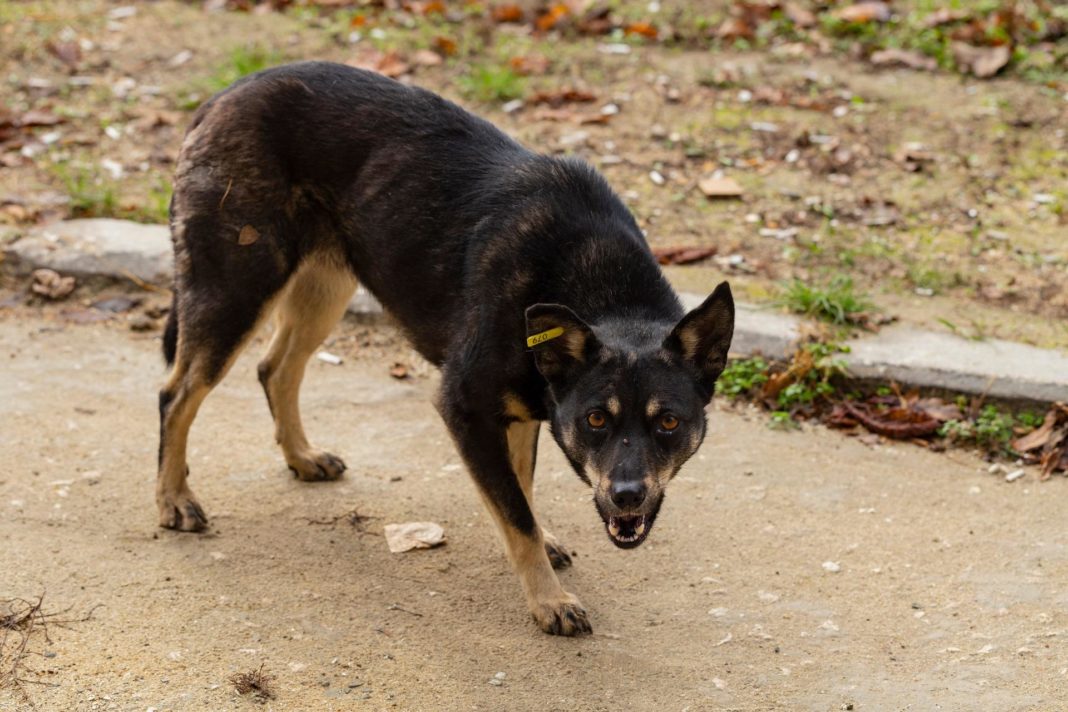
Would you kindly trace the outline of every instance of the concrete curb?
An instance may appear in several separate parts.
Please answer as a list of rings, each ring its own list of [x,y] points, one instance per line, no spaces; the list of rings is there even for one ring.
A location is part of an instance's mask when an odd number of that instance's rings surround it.
[[[970,394],[984,394],[1003,399],[1049,402],[1068,401],[1068,354],[1000,340],[970,341],[951,335],[896,326],[848,342],[851,352],[842,356],[855,377],[892,380],[905,385],[940,388]],[[26,270],[44,267],[82,278],[135,278],[148,282],[169,282],[174,267],[168,227],[105,219],[88,219],[59,222],[37,229],[4,246],[4,256]],[[792,354],[806,321],[749,304],[738,304],[732,355],[745,356],[759,353],[773,359],[786,359]],[[389,318],[376,299],[360,287],[347,311],[364,323],[379,323]],[[705,295],[682,293],[684,307],[691,309],[703,302]]]

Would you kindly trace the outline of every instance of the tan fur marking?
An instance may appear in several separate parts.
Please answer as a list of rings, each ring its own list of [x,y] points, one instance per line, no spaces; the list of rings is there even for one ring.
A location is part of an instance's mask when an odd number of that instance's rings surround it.
[[[608,398],[606,405],[609,411],[614,417],[618,417],[621,412],[621,404],[619,400],[616,396],[612,396]]]
[[[651,419],[659,412],[660,408],[660,402],[655,398],[653,398],[648,401],[646,408],[646,414],[647,418]]]
[[[532,415],[524,402],[514,393],[508,392],[503,396],[504,408],[504,413],[508,416],[523,421],[528,421],[533,419]]]
[[[307,258],[283,290],[276,314],[276,328],[261,367],[271,373],[266,385],[276,428],[276,440],[281,445],[287,464],[303,476],[313,477],[315,465],[323,453],[311,447],[305,434],[299,410],[299,393],[307,361],[340,319],[356,287],[356,281],[348,270],[333,256],[322,254]]]

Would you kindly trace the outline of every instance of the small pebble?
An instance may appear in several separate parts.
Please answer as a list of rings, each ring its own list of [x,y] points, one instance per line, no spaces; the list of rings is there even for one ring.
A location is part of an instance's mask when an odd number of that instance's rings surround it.
[[[826,571],[833,573],[841,572],[841,567],[838,562],[830,561],[826,561],[822,563],[822,568]]]
[[[1006,474],[1005,479],[1006,482],[1013,482],[1021,478],[1025,475],[1025,470],[1021,469],[1018,469],[1013,471]]]

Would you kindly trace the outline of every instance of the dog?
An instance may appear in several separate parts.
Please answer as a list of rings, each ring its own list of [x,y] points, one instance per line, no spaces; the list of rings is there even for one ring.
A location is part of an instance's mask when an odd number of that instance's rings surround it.
[[[178,157],[169,219],[175,254],[175,293],[162,344],[171,375],[158,395],[161,426],[156,496],[161,526],[182,531],[203,531],[208,520],[188,485],[187,434],[203,398],[218,384],[261,321],[273,313],[276,327],[258,371],[286,463],[301,481],[335,480],[347,467],[339,457],[311,446],[301,423],[297,399],[307,360],[343,315],[359,280],[385,306],[419,353],[442,370],[437,406],[503,539],[537,626],[559,636],[592,632],[588,615],[578,598],[563,589],[553,569],[571,564],[566,548],[539,526],[533,510],[533,475],[540,424],[544,420],[578,476],[593,489],[595,506],[613,545],[633,549],[650,536],[668,483],[699,447],[706,432],[705,410],[725,363],[733,332],[734,306],[728,283],[720,283],[702,305],[686,314],[629,211],[597,172],[579,159],[547,157],[528,150],[488,123],[433,93],[342,64],[303,62],[269,69],[240,80],[202,105],[192,119]]]

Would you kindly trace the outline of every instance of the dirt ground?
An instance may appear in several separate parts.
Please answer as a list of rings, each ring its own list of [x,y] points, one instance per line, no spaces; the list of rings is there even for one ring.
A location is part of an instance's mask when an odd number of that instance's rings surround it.
[[[210,534],[190,535],[156,529],[153,490],[157,439],[156,392],[163,375],[157,335],[134,335],[119,324],[75,325],[43,314],[9,309],[0,320],[0,542],[0,598],[45,596],[45,609],[79,615],[98,605],[90,620],[33,637],[27,664],[46,685],[23,685],[36,710],[619,710],[1055,710],[1068,708],[1068,538],[1064,525],[1065,478],[1038,484],[1033,473],[1010,485],[968,453],[934,454],[908,445],[871,447],[820,428],[770,431],[763,418],[713,405],[709,438],[673,484],[655,532],[641,549],[623,552],[610,545],[583,486],[548,437],[544,438],[536,481],[540,517],[577,555],[561,579],[591,611],[594,635],[574,640],[545,636],[532,624],[494,531],[431,404],[435,375],[397,381],[387,374],[392,359],[411,359],[407,348],[384,333],[347,324],[327,347],[346,358],[340,367],[312,360],[303,397],[312,439],[345,457],[351,469],[340,482],[312,485],[295,482],[283,465],[253,368],[263,341],[254,344],[204,406],[191,439],[192,485],[214,521]],[[445,527],[448,545],[428,551],[391,555],[380,532],[386,523],[433,520]],[[274,679],[275,698],[263,707],[237,695],[227,678],[262,666]],[[0,692],[0,710],[32,709],[9,688]]]

